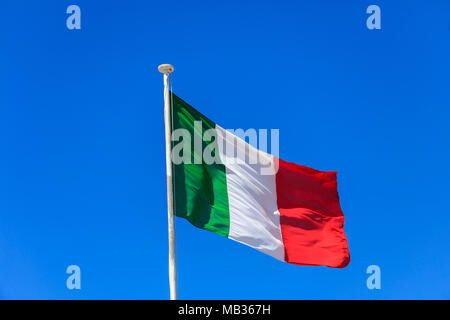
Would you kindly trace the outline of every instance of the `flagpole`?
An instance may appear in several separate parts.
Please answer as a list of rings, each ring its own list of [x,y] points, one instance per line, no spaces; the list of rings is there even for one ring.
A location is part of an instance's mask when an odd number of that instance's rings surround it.
[[[169,64],[162,64],[158,66],[159,72],[164,74],[164,108],[165,130],[166,158],[167,193],[168,213],[168,231],[169,253],[169,274],[170,296],[170,300],[177,300],[176,270],[175,257],[175,232],[174,227],[173,204],[172,174],[171,155],[171,109],[169,91],[169,75],[175,68]]]

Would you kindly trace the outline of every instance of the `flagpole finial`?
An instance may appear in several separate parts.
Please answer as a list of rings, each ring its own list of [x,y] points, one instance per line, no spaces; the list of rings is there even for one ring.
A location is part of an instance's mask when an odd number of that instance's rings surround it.
[[[174,67],[170,64],[162,64],[158,66],[158,71],[161,73],[165,74],[169,74],[174,71]]]

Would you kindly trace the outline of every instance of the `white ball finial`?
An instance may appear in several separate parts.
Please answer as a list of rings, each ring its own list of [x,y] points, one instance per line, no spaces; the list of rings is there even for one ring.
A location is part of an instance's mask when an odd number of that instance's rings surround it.
[[[158,68],[159,72],[164,74],[168,74],[174,71],[174,67],[170,64],[162,64],[158,66]]]

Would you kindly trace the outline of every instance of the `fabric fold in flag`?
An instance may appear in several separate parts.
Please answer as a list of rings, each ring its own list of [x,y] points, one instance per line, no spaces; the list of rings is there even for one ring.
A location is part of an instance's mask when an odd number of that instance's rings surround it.
[[[174,208],[176,216],[187,219],[192,225],[218,234],[249,246],[282,261],[300,265],[321,265],[342,268],[348,265],[350,258],[347,240],[344,230],[344,216],[340,206],[337,185],[336,172],[324,172],[284,161],[252,146],[231,132],[222,128],[172,93],[172,153]]]

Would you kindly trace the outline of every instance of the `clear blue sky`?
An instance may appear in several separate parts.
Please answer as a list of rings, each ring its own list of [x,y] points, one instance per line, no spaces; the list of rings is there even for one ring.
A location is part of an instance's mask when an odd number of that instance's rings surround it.
[[[168,299],[166,198],[162,78],[156,68],[161,62],[175,65],[174,92],[224,128],[280,128],[280,158],[322,170],[337,170],[342,208],[346,216],[346,229],[352,261],[347,268],[305,267],[286,264],[232,241],[193,227],[185,220],[177,219],[177,239],[180,299],[370,299],[450,298],[450,211],[449,206],[450,146],[450,1],[414,1],[255,1],[25,1],[1,0],[0,13],[0,298],[65,299]],[[82,30],[71,31],[66,28],[66,7],[72,3],[81,6]],[[382,30],[367,30],[365,9],[372,3],[381,6]],[[66,289],[66,267],[72,264],[81,266],[81,291]],[[373,264],[381,266],[382,290],[366,289],[366,268]]]

